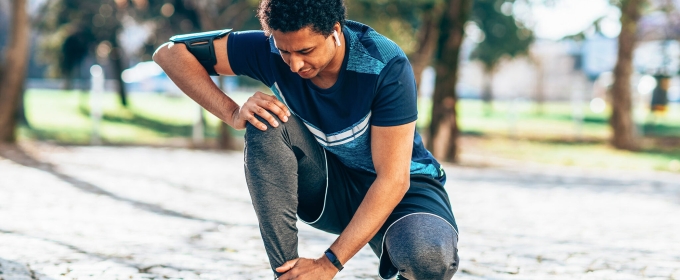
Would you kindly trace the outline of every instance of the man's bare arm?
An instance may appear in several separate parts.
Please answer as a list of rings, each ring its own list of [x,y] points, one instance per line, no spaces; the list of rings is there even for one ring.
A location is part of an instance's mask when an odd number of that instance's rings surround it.
[[[204,108],[232,127],[238,129],[244,129],[247,121],[251,123],[260,129],[266,130],[266,126],[254,116],[259,115],[275,127],[279,125],[269,112],[276,114],[281,120],[286,121],[290,113],[285,105],[271,96],[259,92],[254,95],[241,107],[217,87],[210,77],[208,73],[193,55],[189,52],[184,44],[176,44],[169,42],[159,47],[154,54],[153,59],[165,72],[176,85],[186,94]],[[234,75],[228,60],[227,42],[230,35],[213,41],[217,62],[214,68],[219,75]]]
[[[204,108],[219,118],[230,126],[234,126],[234,119],[233,115],[239,110],[239,105],[221,91],[211,79],[207,72],[194,56],[189,52],[184,44],[175,44],[171,42],[164,44],[157,49],[153,56],[153,60],[161,67],[172,81],[186,94]],[[226,43],[219,44],[219,40],[215,40],[215,44],[218,63],[221,67],[215,69],[221,74],[234,74],[228,64],[228,59],[225,59],[226,55]],[[220,44],[224,47],[217,48]]]
[[[389,127],[371,126],[371,143],[372,155],[377,177],[348,225],[331,247],[341,262],[345,263],[359,251],[364,245],[368,243],[379,230],[410,187],[410,166],[415,128],[415,121],[404,125]]]

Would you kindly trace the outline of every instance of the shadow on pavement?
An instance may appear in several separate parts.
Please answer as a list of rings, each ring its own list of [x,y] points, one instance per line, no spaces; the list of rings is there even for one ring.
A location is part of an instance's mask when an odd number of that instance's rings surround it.
[[[128,203],[139,209],[161,215],[192,220],[197,221],[214,223],[219,225],[232,226],[236,224],[226,223],[218,220],[206,219],[182,213],[164,208],[160,206],[123,197],[111,192],[107,191],[100,187],[88,182],[61,172],[58,170],[58,166],[48,162],[40,161],[19,147],[13,146],[0,146],[0,156],[24,166],[41,170],[47,172],[76,188],[89,193],[99,195],[103,195],[118,201]]]
[[[60,241],[42,237],[32,236],[17,232],[0,229],[0,233],[13,235],[21,237],[43,241],[67,248],[73,251],[98,260],[106,260],[115,262],[128,267],[135,268],[140,273],[147,273],[152,274],[151,270],[155,268],[167,268],[179,271],[183,271],[198,272],[193,269],[176,267],[171,265],[157,264],[144,266],[130,261],[125,257],[119,257],[90,252],[71,244]],[[28,264],[24,265],[19,263],[5,260],[0,258],[0,279],[25,279],[27,276],[29,279],[52,280],[54,278],[49,278],[34,271]]]
[[[53,278],[47,277],[40,273],[32,269],[29,264],[25,264],[0,258],[0,279],[29,279],[52,280],[56,280]]]

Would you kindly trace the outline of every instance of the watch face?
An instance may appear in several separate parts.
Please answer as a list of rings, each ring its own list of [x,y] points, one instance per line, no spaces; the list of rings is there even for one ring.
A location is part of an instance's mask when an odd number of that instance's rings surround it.
[[[171,36],[170,41],[176,42],[180,42],[203,38],[208,39],[213,39],[220,38],[231,32],[232,29],[223,29],[225,30],[220,30],[204,32],[187,34]]]
[[[335,262],[336,260],[336,258],[334,254],[330,252],[326,252],[326,256],[328,257],[331,262]]]

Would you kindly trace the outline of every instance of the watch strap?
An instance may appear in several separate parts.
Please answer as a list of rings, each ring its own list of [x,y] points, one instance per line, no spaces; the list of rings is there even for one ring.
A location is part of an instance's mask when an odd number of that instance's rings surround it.
[[[340,261],[338,260],[337,256],[333,253],[331,249],[330,248],[326,250],[324,254],[335,267],[340,271],[344,268]]]

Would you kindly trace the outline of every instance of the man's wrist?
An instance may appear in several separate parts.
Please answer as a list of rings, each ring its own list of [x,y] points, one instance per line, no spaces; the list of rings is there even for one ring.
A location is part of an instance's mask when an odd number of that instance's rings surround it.
[[[338,270],[330,261],[324,254],[317,260],[319,263],[328,274],[329,272],[329,275],[335,275],[339,272]]]
[[[236,104],[235,105],[237,106],[233,106],[229,114],[228,113],[228,117],[225,121],[226,124],[234,128],[237,128],[235,127],[236,121],[236,119],[240,111],[240,106]]]
[[[342,264],[338,258],[333,251],[329,248],[324,253],[324,254],[326,258],[333,267],[334,268],[338,270],[338,272],[342,270],[344,268]]]

